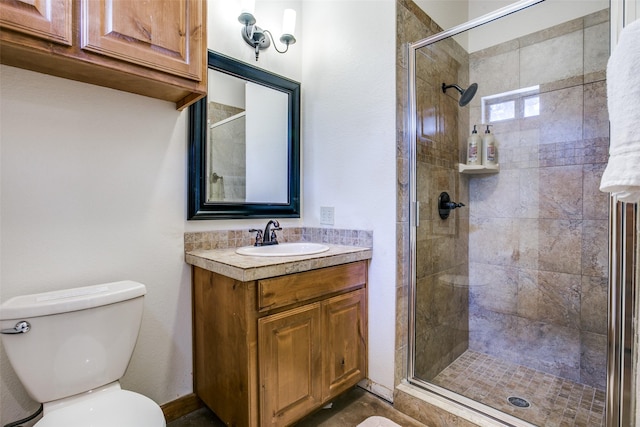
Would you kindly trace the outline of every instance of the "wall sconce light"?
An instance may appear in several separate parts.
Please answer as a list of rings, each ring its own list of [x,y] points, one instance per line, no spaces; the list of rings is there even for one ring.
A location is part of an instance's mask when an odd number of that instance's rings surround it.
[[[294,35],[296,16],[295,10],[291,9],[285,9],[283,19],[283,23],[282,34],[279,41],[285,45],[285,50],[279,50],[275,43],[273,36],[269,30],[264,30],[256,25],[256,20],[253,14],[255,5],[255,0],[243,0],[242,5],[242,11],[237,20],[245,26],[241,30],[242,36],[246,43],[253,47],[255,51],[256,62],[258,59],[260,50],[267,49],[273,40],[275,50],[280,53],[286,53],[290,45],[296,42]],[[268,34],[268,38],[265,34]]]

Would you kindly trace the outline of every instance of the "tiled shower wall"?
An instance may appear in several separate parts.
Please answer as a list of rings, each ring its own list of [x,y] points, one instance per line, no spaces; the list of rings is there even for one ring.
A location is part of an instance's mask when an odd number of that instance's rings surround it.
[[[396,0],[397,24],[397,60],[396,64],[397,86],[397,217],[396,229],[398,238],[397,251],[397,278],[396,361],[395,384],[399,386],[408,375],[408,326],[410,273],[409,269],[410,257],[409,201],[410,189],[409,185],[410,153],[406,115],[408,100],[408,91],[407,52],[406,43],[415,42],[443,30],[411,0]],[[394,407],[428,425],[467,427],[476,425],[399,388],[394,391]],[[432,81],[433,90],[437,91],[442,82]],[[450,156],[443,164],[449,164],[452,160]],[[452,182],[447,179],[445,183],[447,187]],[[451,350],[457,346],[453,340]],[[425,309],[422,315],[430,316]],[[464,72],[461,67],[457,70]],[[427,197],[427,204],[431,198]],[[429,268],[434,271],[435,266]],[[458,126],[463,127],[465,122]],[[461,200],[465,197],[460,194]],[[427,360],[425,355],[422,360]],[[446,156],[443,152],[440,156]],[[423,320],[429,321],[428,317]]]
[[[458,168],[461,138],[458,129],[468,129],[468,110],[458,106],[459,93],[454,90],[442,93],[442,84],[457,84],[466,88],[468,84],[469,57],[465,50],[452,39],[447,39],[419,50],[416,56],[416,86],[417,122],[416,163],[417,197],[420,207],[419,225],[416,229],[416,297],[415,370],[418,377],[429,381],[459,356],[468,348],[469,298],[468,275],[469,210],[465,208],[455,209],[446,220],[438,216],[438,197],[441,192],[447,192],[453,200],[468,205],[467,181],[459,175]]]
[[[609,131],[606,104],[605,70],[609,52],[609,10],[604,11],[471,54],[470,80],[478,82],[479,90],[470,109],[472,123],[481,123],[480,97],[540,84],[540,115],[532,117],[495,122],[493,129],[499,148],[500,173],[495,175],[470,178],[470,240],[469,244],[470,272],[470,349],[602,389],[606,381],[608,248],[608,196],[597,189],[607,160]]]

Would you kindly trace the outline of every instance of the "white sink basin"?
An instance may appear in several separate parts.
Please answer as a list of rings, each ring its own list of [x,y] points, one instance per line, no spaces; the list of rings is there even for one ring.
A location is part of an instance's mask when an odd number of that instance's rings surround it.
[[[263,246],[251,246],[238,248],[235,252],[241,255],[270,257],[283,256],[291,256],[308,255],[320,253],[327,251],[329,247],[323,244],[303,242],[294,242],[292,243],[283,243],[275,245]]]

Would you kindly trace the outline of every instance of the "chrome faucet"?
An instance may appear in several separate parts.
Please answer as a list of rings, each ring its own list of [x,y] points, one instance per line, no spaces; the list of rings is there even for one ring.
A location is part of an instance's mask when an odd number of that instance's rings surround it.
[[[278,244],[277,237],[275,231],[282,229],[279,224],[278,220],[270,220],[266,225],[265,229],[262,236],[262,245],[273,245]],[[273,224],[273,229],[272,227]]]

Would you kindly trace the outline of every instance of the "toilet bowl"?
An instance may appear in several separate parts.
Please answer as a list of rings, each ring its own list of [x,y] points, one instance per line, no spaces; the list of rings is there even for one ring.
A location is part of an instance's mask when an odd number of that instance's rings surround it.
[[[166,426],[164,416],[158,405],[150,399],[140,394],[121,389],[120,384],[116,382],[80,396],[76,396],[56,402],[46,403],[43,410],[44,416],[34,427],[56,427],[60,426],[75,427],[134,427],[147,426],[162,427]]]
[[[122,389],[119,380],[124,374],[135,346],[142,317],[145,286],[134,281],[121,281],[58,291],[15,297],[0,305],[0,328],[3,345],[12,366],[26,390],[33,399],[43,404],[43,418],[34,425],[40,427],[166,427],[166,422],[161,409],[154,401],[140,394]]]

